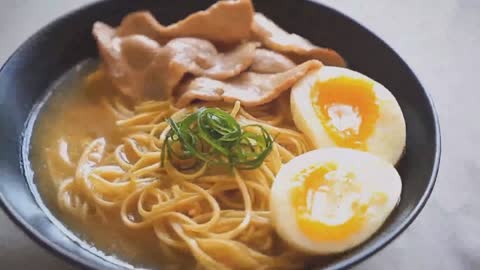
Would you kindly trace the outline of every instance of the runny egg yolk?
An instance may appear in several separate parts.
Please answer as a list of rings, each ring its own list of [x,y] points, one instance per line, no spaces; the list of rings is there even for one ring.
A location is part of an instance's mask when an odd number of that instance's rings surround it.
[[[357,233],[361,230],[367,216],[367,212],[371,206],[380,205],[386,202],[386,198],[384,193],[374,193],[366,201],[361,199],[362,186],[355,181],[355,175],[338,169],[336,164],[332,163],[328,163],[323,165],[307,169],[301,172],[296,176],[295,181],[299,183],[291,192],[293,206],[296,211],[296,218],[297,224],[302,232],[310,239],[316,241],[338,241],[349,238],[353,234]]]
[[[366,141],[373,132],[379,115],[379,107],[376,101],[376,96],[373,87],[373,83],[363,79],[353,78],[344,76],[324,81],[317,81],[314,85],[311,91],[311,99],[317,115],[330,138],[335,142],[337,146],[351,148],[361,150],[367,150]]]

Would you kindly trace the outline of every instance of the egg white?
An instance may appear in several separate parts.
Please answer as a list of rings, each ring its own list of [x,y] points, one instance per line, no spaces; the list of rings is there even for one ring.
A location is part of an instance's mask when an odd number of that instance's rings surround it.
[[[318,117],[311,100],[311,90],[316,82],[322,82],[343,76],[354,78],[362,79],[373,83],[373,90],[375,94],[379,108],[379,116],[376,122],[374,131],[366,141],[367,151],[376,155],[394,164],[396,164],[403,154],[406,142],[406,126],[402,111],[398,103],[389,90],[379,83],[360,73],[345,68],[326,66],[311,72],[293,86],[291,94],[291,108],[294,121],[298,129],[305,134],[316,148],[333,146],[337,146],[334,140],[329,136]]]
[[[395,168],[389,163],[369,153],[351,149],[334,147],[315,150],[296,157],[282,167],[277,176],[272,186],[270,203],[271,217],[277,232],[282,239],[298,250],[313,254],[327,254],[343,252],[356,246],[368,239],[380,228],[395,207],[400,198],[402,185],[400,177]],[[293,204],[292,191],[300,182],[294,180],[300,172],[312,166],[316,166],[333,161],[339,169],[354,173],[354,181],[361,186],[361,196],[367,198],[376,192],[384,193],[386,200],[383,204],[375,205],[368,208],[366,218],[359,230],[348,235],[342,239],[326,241],[313,240],[299,228],[296,217],[296,210]],[[313,218],[324,221],[328,218],[323,216],[317,216]],[[342,198],[347,198],[349,194],[341,194]],[[347,202],[342,201],[346,205],[350,206]]]

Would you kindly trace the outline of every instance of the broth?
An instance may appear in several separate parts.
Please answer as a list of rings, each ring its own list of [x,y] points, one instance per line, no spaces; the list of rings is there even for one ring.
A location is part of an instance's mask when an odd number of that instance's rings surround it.
[[[52,180],[69,176],[69,171],[62,163],[55,164],[56,160],[48,157],[51,151],[67,152],[72,160],[78,160],[86,144],[95,138],[103,137],[108,141],[114,143],[120,141],[121,133],[115,125],[115,120],[111,113],[105,107],[100,105],[100,97],[107,89],[95,92],[89,91],[84,84],[84,80],[87,75],[96,69],[97,65],[96,61],[87,61],[67,72],[52,89],[52,93],[48,100],[42,107],[34,127],[31,142],[30,158],[35,177],[35,181],[43,200],[52,213],[77,237],[92,246],[92,251],[118,261],[118,259],[136,267],[147,268],[157,268],[160,264],[163,269],[190,269],[194,261],[189,257],[178,254],[179,259],[174,263],[165,258],[158,245],[158,241],[152,230],[146,229],[133,231],[122,225],[119,217],[110,219],[108,224],[103,224],[90,219],[82,220],[65,211],[61,211],[56,198],[59,184]]]

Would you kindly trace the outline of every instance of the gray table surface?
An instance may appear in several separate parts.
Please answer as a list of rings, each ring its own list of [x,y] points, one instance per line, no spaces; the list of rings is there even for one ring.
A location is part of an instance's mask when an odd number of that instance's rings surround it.
[[[414,70],[433,97],[440,115],[443,143],[443,153],[440,171],[434,192],[423,212],[404,234],[375,256],[355,267],[357,269],[480,269],[480,159],[477,155],[480,150],[480,88],[480,51],[480,0],[410,0],[404,1],[360,0],[343,1],[325,0],[323,2],[349,15],[369,28],[380,36],[398,52]],[[0,63],[4,62],[7,58],[28,36],[53,19],[92,0],[0,0]],[[20,231],[4,214],[0,212],[0,269],[76,269],[41,248]]]

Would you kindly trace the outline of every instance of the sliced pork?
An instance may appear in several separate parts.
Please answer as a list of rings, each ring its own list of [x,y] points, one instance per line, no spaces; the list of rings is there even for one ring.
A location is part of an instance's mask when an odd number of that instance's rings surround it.
[[[316,59],[322,61],[325,65],[340,66],[344,67],[346,64],[343,58],[338,53],[333,50],[316,46],[306,39],[298,35],[289,33],[281,28],[272,21],[259,12],[254,15],[254,22],[252,26],[252,30],[255,38],[259,40],[265,47],[278,52],[286,54],[291,54],[293,59]]]
[[[229,1],[220,1],[203,11],[196,12],[181,20],[176,23],[166,26],[162,25],[154,18],[150,12],[143,11],[131,13],[125,17],[118,28],[118,36],[126,36],[134,34],[141,34],[158,41],[180,37],[194,37],[206,39],[212,42],[229,43],[235,43],[240,42],[250,37],[254,11],[253,6],[250,0],[231,0]]]
[[[238,100],[246,107],[261,105],[269,102],[275,99],[283,92],[287,90],[310,71],[321,67],[322,63],[316,60],[311,60],[281,73],[271,74],[263,74],[252,72],[245,72],[234,78],[224,81],[220,81],[205,77],[198,77],[187,82],[181,85],[178,90],[178,99],[176,103],[176,107],[185,107],[195,100],[234,102]]]
[[[270,50],[264,49],[257,49],[255,52],[255,56],[252,64],[249,71],[260,73],[276,73],[285,71],[290,69],[296,66],[294,62],[285,56]]]
[[[220,80],[228,79],[237,75],[248,68],[253,63],[258,42],[245,42],[224,53],[219,53],[213,44],[206,40],[197,38],[178,38],[170,40],[165,46],[161,46],[157,41],[145,35],[135,34],[119,37],[114,28],[97,21],[94,26],[93,30],[106,71],[111,80],[122,93],[128,96],[138,98],[146,97],[163,99],[170,97],[174,88],[187,72],[197,76],[203,76]]]

